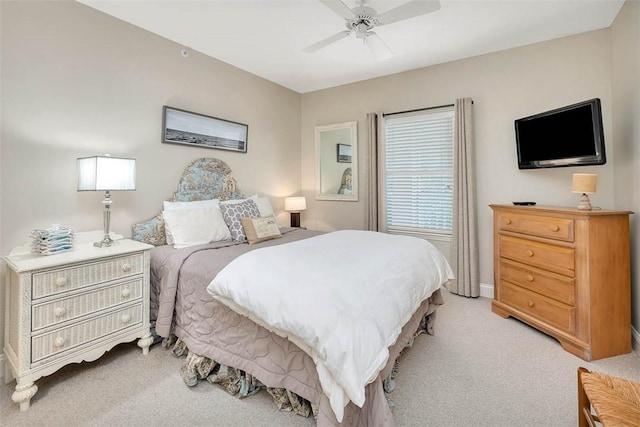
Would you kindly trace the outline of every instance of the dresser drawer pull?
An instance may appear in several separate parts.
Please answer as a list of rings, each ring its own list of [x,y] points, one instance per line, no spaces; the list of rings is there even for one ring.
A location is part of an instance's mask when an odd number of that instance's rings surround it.
[[[127,314],[123,314],[121,318],[122,323],[126,324],[130,322],[131,320],[131,315]]]
[[[551,228],[552,231],[554,232],[558,232],[560,229],[561,228],[557,225],[553,225]]]
[[[126,288],[121,291],[122,298],[127,298],[129,297],[131,293],[130,289]]]
[[[54,282],[57,287],[61,287],[65,286],[67,282],[67,278],[65,277],[57,277]]]
[[[64,346],[66,341],[64,337],[58,336],[54,341],[54,345],[56,348],[60,348]]]
[[[512,220],[508,218],[505,220],[505,222],[508,226],[509,225],[512,223]]]
[[[526,254],[528,257],[532,257],[534,256],[534,252],[532,250],[528,250],[527,249]]]
[[[533,301],[529,300],[528,299],[527,304],[528,306],[532,308],[535,305]]]
[[[54,310],[54,316],[57,318],[59,318],[65,315],[67,311],[66,312],[66,308],[62,307],[56,307]]]
[[[528,280],[526,281],[532,282],[534,281],[534,277],[531,275],[527,275],[526,279]]]
[[[126,273],[130,272],[131,270],[131,265],[129,264],[123,264],[122,267],[122,271]]]

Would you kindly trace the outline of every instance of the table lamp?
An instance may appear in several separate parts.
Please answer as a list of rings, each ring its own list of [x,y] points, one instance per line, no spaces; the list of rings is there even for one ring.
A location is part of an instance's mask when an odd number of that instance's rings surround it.
[[[102,202],[104,206],[103,219],[104,237],[102,241],[95,242],[93,246],[100,247],[110,247],[114,242],[109,235],[110,217],[110,208],[111,202],[110,191],[130,191],[135,190],[136,173],[135,164],[135,159],[113,157],[106,155],[81,158],[77,158],[77,177],[78,181],[77,186],[77,191],[105,191],[105,196]]]
[[[589,198],[588,194],[592,194],[596,193],[597,185],[597,174],[573,174],[572,183],[572,193],[581,193],[580,202],[577,209],[584,210],[592,210],[592,207]]]
[[[291,227],[300,227],[300,211],[307,209],[306,208],[306,201],[305,197],[301,196],[295,197],[286,197],[284,203],[284,210],[291,213],[290,224]]]

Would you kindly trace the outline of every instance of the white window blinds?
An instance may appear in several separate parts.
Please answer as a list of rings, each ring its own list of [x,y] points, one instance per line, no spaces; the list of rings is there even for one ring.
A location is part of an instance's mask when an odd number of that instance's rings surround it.
[[[454,113],[452,107],[445,110],[425,111],[407,116],[390,116],[385,118],[384,181],[386,225],[387,231],[447,236],[451,235],[452,225]]]

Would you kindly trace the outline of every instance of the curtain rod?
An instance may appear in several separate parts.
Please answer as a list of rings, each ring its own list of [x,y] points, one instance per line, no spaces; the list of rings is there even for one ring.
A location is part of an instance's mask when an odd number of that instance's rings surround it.
[[[383,113],[383,117],[394,115],[424,111],[435,109],[445,108],[449,107],[453,107],[456,105],[454,104],[445,104],[447,105],[442,105],[430,107],[421,108],[417,109],[401,111],[397,112],[387,113]],[[472,103],[473,105],[473,100]]]

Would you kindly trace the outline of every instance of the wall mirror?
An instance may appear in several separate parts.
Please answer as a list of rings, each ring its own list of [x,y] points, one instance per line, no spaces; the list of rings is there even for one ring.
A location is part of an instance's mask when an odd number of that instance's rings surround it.
[[[358,195],[357,121],[315,127],[316,161],[316,199],[325,200],[358,201]]]

